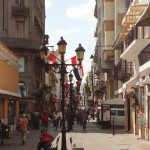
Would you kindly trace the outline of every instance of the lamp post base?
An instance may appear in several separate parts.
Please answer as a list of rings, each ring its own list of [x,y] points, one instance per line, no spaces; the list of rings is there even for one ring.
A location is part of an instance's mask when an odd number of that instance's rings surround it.
[[[61,133],[62,131],[62,141],[61,150],[67,150],[66,143],[66,129],[62,129]]]

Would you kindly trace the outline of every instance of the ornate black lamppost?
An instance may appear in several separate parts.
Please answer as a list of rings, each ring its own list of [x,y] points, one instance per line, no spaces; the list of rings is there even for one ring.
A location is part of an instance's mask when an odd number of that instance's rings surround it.
[[[85,50],[79,43],[79,47],[75,50],[77,59],[79,62],[79,64],[66,64],[64,59],[64,55],[66,51],[66,47],[67,43],[66,42],[63,38],[62,36],[61,39],[58,43],[57,42],[59,52],[61,56],[61,59],[56,58],[60,61],[60,64],[50,64],[46,63],[47,69],[48,71],[48,69],[52,69],[52,67],[59,67],[59,69],[58,73],[62,74],[61,75],[61,82],[62,94],[61,107],[63,123],[62,124],[62,139],[61,150],[67,150],[66,143],[66,135],[65,118],[65,109],[64,111],[65,105],[65,89],[64,84],[65,80],[66,68],[68,66],[78,66],[76,65],[80,66],[83,59]],[[45,43],[40,47],[40,49],[41,59],[45,60],[45,58],[47,55],[48,49],[46,45],[47,43],[43,42]],[[45,41],[47,42],[47,40]]]
[[[70,86],[70,110],[72,110],[72,100],[73,96],[72,98],[73,90],[73,83],[72,82],[73,76],[70,72],[69,76]]]
[[[73,127],[73,83],[72,82],[73,76],[70,72],[69,76],[70,88],[69,86],[70,98],[69,111],[70,115],[69,120],[70,118],[69,125],[70,123],[69,127],[70,129],[68,130],[72,130],[73,129],[72,125]]]

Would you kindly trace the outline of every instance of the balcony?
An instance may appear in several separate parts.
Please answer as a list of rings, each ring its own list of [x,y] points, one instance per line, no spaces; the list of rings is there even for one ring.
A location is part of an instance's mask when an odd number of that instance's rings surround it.
[[[114,58],[114,51],[112,50],[105,50],[104,53],[104,61],[112,61]]]
[[[25,17],[29,16],[29,8],[25,7],[24,4],[19,4],[21,5],[13,6],[12,9],[12,15],[15,16],[21,16]]]
[[[130,5],[128,10],[122,21],[122,25],[124,26],[124,31],[128,33],[136,23],[140,17],[141,17],[148,5],[149,4],[136,3],[135,0],[130,4]],[[126,34],[125,32],[124,34]]]
[[[94,15],[96,19],[97,17],[97,4],[95,4]]]
[[[98,23],[97,23],[95,32],[94,33],[94,37],[98,37]]]
[[[148,62],[150,59],[150,44],[146,46],[138,56],[139,60],[139,65],[141,66]]]
[[[124,83],[124,82],[128,81],[131,77],[133,77],[134,74],[133,69],[133,63],[131,62],[127,62],[126,60],[122,60],[122,58],[116,66],[115,65],[114,71],[114,75],[115,79],[120,80]]]
[[[100,96],[101,95],[102,96],[106,91],[106,86],[104,81],[103,80],[99,80],[96,84],[94,90],[96,96]]]
[[[94,55],[93,58],[93,63],[97,63],[98,61],[98,55]]]
[[[29,49],[33,49],[38,50],[41,45],[41,42],[29,39],[21,38],[11,38],[7,37],[9,38],[5,37],[0,37],[0,41],[5,44],[9,47],[12,48],[20,48]]]
[[[120,57],[123,59],[125,59],[129,61],[131,61],[138,56],[143,49],[150,43],[150,36],[148,36],[144,35],[148,33],[144,32],[140,32],[143,30],[144,31],[146,27],[147,26],[138,26],[134,28],[132,28],[132,29],[125,38],[123,42],[123,52]]]

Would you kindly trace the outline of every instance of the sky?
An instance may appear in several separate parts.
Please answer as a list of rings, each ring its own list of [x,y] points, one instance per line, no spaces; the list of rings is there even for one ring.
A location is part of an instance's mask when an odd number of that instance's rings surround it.
[[[79,45],[80,42],[82,46],[83,46],[85,50],[84,59],[82,63],[83,65],[85,77],[84,75],[84,79],[90,70],[91,65],[91,61],[90,56],[94,53],[94,49],[96,44],[96,38],[94,37],[94,33],[96,29],[96,19],[94,16],[95,0],[45,0],[46,4],[46,16],[45,25],[46,23],[45,33],[49,35],[49,45],[54,47],[55,51],[58,47],[57,44],[60,39],[62,36],[67,43],[67,47],[65,55],[65,59],[71,58],[72,57],[76,55],[75,50]]]

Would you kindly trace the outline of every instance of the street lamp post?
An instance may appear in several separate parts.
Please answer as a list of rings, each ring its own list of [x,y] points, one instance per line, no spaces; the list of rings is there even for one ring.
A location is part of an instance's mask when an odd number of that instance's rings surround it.
[[[66,51],[66,47],[67,43],[66,42],[63,38],[62,36],[61,39],[58,43],[57,42],[59,52],[61,56],[61,60],[60,60],[56,57],[60,62],[60,64],[47,64],[47,63],[45,64],[49,67],[48,68],[56,67],[56,66],[61,68],[58,69],[60,69],[58,73],[62,74],[61,75],[61,80],[62,96],[61,105],[62,117],[63,121],[62,122],[62,139],[61,150],[67,150],[66,143],[66,135],[65,118],[65,90],[64,85],[65,79],[66,69],[67,66],[75,66],[79,65],[80,66],[83,59],[85,50],[79,43],[79,47],[75,50],[77,59],[79,62],[79,64],[66,64],[64,59],[64,55]],[[40,47],[40,51],[41,59],[45,60],[46,55],[47,57],[48,48],[47,48],[45,43]],[[46,41],[47,43],[47,40]]]
[[[72,90],[73,86],[72,88],[73,84],[72,82],[73,76],[70,72],[69,76],[70,86],[70,110],[72,110],[72,96],[73,92],[72,94],[73,90],[72,92],[73,88]]]
[[[73,130],[73,113],[72,115],[73,109],[73,95],[72,97],[73,93],[73,83],[72,82],[73,76],[70,72],[69,76],[70,86],[70,103],[69,107],[70,105],[69,110],[70,108],[69,113],[70,113],[69,116],[70,114],[69,120],[70,118],[69,123],[69,130]]]

